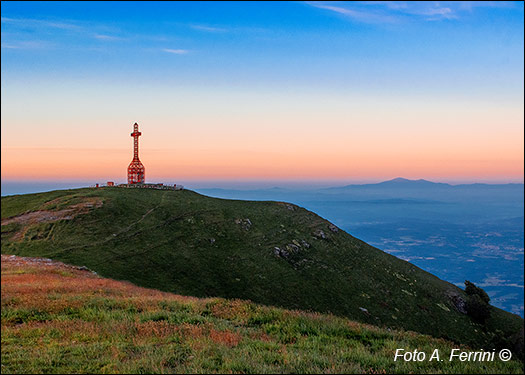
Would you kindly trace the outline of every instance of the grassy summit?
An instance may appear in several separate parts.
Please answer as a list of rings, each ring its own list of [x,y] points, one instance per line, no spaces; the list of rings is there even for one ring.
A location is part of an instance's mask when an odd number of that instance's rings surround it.
[[[449,361],[450,352],[455,346],[450,342],[411,332],[388,330],[332,316],[266,307],[247,301],[214,298],[200,299],[161,292],[99,277],[86,270],[37,258],[21,258],[2,255],[2,373],[301,373],[523,373],[523,364],[518,361],[471,362]],[[423,351],[429,355],[437,348],[443,361],[406,362],[393,360],[397,348]]]
[[[46,257],[77,265],[84,265],[106,277],[130,281],[138,285],[189,296],[206,297],[241,298],[268,305],[330,313],[373,325],[406,329],[445,338],[477,348],[509,346],[517,339],[517,332],[524,326],[521,317],[491,307],[491,317],[485,325],[478,324],[462,312],[463,291],[407,262],[385,253],[355,238],[313,213],[289,203],[226,200],[207,197],[191,191],[162,191],[139,189],[105,188],[68,190],[8,197],[2,197],[2,253]]]

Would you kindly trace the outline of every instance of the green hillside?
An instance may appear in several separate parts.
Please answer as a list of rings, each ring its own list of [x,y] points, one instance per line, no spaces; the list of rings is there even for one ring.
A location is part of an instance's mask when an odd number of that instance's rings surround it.
[[[468,347],[458,347],[447,341],[412,332],[383,329],[333,316],[261,306],[248,301],[213,298],[201,299],[165,293],[103,278],[67,265],[36,258],[22,258],[2,255],[2,327],[1,365],[2,373],[286,373],[487,373],[523,373],[523,364],[515,359],[505,363],[499,359],[485,362],[462,362],[457,359],[449,360],[452,349],[468,352]],[[427,360],[420,362],[393,361],[397,348],[426,353]],[[436,348],[442,361],[428,360]]]
[[[514,345],[524,322],[520,317],[493,307],[491,318],[482,326],[461,311],[465,295],[462,290],[404,261],[383,252],[355,238],[313,213],[289,203],[224,200],[207,197],[191,191],[163,191],[140,189],[105,188],[68,190],[8,197],[2,197],[2,253],[44,257],[89,267],[105,277],[130,281],[138,285],[190,296],[235,298],[248,299],[258,303],[288,308],[326,312],[379,326],[402,328],[445,338],[477,348],[488,348]]]

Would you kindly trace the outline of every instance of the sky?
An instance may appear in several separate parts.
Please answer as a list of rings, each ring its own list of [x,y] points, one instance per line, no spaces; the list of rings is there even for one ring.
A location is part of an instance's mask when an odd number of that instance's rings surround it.
[[[282,2],[1,2],[1,181],[34,181],[67,180],[126,182],[126,168],[132,158],[132,126],[136,121],[141,129],[140,158],[146,167],[146,181],[233,181],[238,183],[254,181],[330,183],[369,182],[399,177],[448,182],[522,182],[524,166],[524,12],[523,2]]]

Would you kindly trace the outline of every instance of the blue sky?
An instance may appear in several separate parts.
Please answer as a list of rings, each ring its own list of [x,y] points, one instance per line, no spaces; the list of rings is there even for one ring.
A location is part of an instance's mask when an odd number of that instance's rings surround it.
[[[445,90],[448,82],[460,80],[462,90],[469,94],[480,86],[493,88],[503,95],[502,85],[519,90],[523,76],[514,76],[523,65],[523,54],[518,53],[523,45],[523,3],[517,3],[461,5],[445,2],[422,4],[383,2],[377,4],[314,2],[266,3],[132,2],[100,2],[72,3],[56,2],[30,3],[4,2],[2,6],[2,38],[3,58],[2,71],[7,79],[28,75],[37,79],[42,76],[123,80],[167,80],[176,83],[206,84],[261,85],[323,87],[343,90],[348,83],[368,89],[380,86],[395,90]]]
[[[384,148],[393,136],[385,124],[391,122],[407,135],[418,133],[413,143],[422,144],[425,136],[416,130],[427,120],[442,116],[439,124],[430,125],[428,139],[441,125],[443,139],[462,139],[456,142],[434,153],[461,148],[478,122],[484,140],[495,138],[497,148],[487,149],[487,141],[480,140],[469,152],[480,157],[465,162],[463,169],[468,170],[472,161],[481,172],[483,160],[491,159],[490,170],[499,169],[491,160],[499,160],[500,150],[513,150],[503,159],[505,173],[499,179],[516,179],[522,170],[523,143],[508,144],[522,138],[524,13],[522,2],[100,2],[2,2],[2,136],[2,152],[9,156],[10,148],[37,147],[88,147],[76,138],[66,139],[67,129],[96,124],[107,131],[109,123],[123,125],[108,133],[108,144],[120,144],[116,137],[136,121],[160,125],[150,129],[171,135],[171,123],[183,124],[189,142],[199,138],[188,129],[211,134],[202,144],[235,134],[238,144],[251,144],[250,137],[259,137],[261,127],[284,132],[282,137],[305,134],[299,141],[308,146],[315,139],[322,140],[328,151],[318,150],[321,158],[368,158],[365,154],[345,154],[342,144],[331,147],[321,128],[348,138],[359,136],[367,143],[375,133],[378,137],[377,148]],[[375,175],[378,179],[398,176],[459,178],[456,172],[446,176],[434,160],[427,168],[403,174],[403,169],[377,164]],[[36,122],[58,135],[44,145],[43,139],[32,135]],[[341,173],[334,171],[326,177],[347,179],[366,178],[361,171],[350,169]],[[458,124],[445,117],[446,112],[463,122],[465,131],[457,135]],[[496,177],[477,172],[464,178],[476,180]],[[266,145],[252,144],[263,160]],[[422,149],[417,148],[401,162],[415,157]],[[273,177],[277,178],[293,171],[283,170]],[[349,134],[349,126],[356,126],[358,133]],[[296,178],[316,178],[300,172]],[[263,165],[260,177],[270,175]],[[2,163],[10,172],[15,165]],[[330,124],[322,123],[322,114],[329,120]],[[233,146],[225,139],[224,143],[230,151]],[[397,149],[385,158],[400,154]],[[94,142],[88,135],[83,142]],[[202,146],[219,153],[213,146]],[[292,156],[284,154],[293,165]],[[185,167],[174,163],[173,169]],[[245,132],[242,123],[251,129]],[[340,150],[332,155],[330,149]]]

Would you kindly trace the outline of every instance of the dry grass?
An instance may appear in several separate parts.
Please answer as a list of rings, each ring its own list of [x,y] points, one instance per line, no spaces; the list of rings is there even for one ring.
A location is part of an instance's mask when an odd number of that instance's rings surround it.
[[[411,332],[391,331],[327,315],[265,307],[241,300],[201,299],[181,296],[135,286],[131,284],[102,278],[91,272],[57,262],[33,258],[21,258],[2,255],[2,373],[9,373],[185,373],[273,373],[277,372],[330,373],[390,373],[395,372],[438,373],[523,373],[523,366],[520,362],[466,363],[405,363],[392,361],[396,347],[429,351],[438,348],[445,353],[454,347],[451,343]]]

